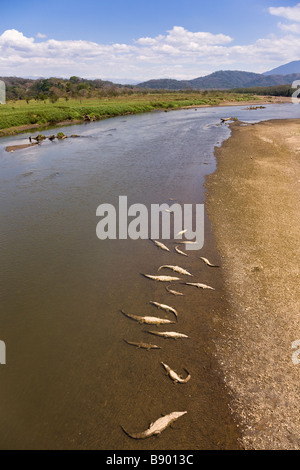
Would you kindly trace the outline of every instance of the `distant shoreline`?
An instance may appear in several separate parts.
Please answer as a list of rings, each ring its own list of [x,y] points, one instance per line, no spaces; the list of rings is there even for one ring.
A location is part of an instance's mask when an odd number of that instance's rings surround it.
[[[167,106],[157,107],[154,109],[149,109],[144,111],[136,110],[128,111],[115,115],[104,115],[99,119],[95,119],[98,121],[114,117],[139,114],[147,112],[162,111],[169,111],[185,109],[209,108],[214,107],[256,106],[270,104],[291,103],[291,98],[287,97],[260,96],[256,96],[255,99],[244,101],[242,100],[226,101],[216,104],[197,104],[184,106],[172,107],[168,108]],[[8,128],[0,129],[0,137],[14,136],[31,131],[37,131],[52,128],[52,129],[64,126],[80,124],[88,122],[86,119],[70,119],[54,122],[48,122],[40,124],[36,123],[10,127]]]
[[[230,101],[226,102],[226,101],[217,105],[205,105],[191,106],[181,107],[180,109],[200,108],[221,107],[226,107],[249,106],[256,106],[274,104],[281,104],[292,103],[292,98],[288,97],[275,97],[271,96],[269,97],[265,97],[264,96],[262,100],[252,100],[241,102],[236,101],[234,102]]]

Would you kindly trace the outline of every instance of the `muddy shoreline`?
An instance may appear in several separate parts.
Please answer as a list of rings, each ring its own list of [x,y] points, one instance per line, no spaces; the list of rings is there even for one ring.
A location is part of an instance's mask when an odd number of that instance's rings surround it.
[[[242,433],[242,444],[245,449],[266,450],[300,450],[299,388],[300,368],[292,363],[292,343],[300,338],[299,242],[300,224],[299,208],[300,192],[300,120],[279,120],[244,126],[239,123],[231,124],[232,134],[220,149],[216,149],[217,171],[207,178],[208,195],[206,204],[218,248],[223,264],[229,309],[222,324],[223,338],[217,342],[217,360],[224,374],[226,387],[230,397],[230,407]]]

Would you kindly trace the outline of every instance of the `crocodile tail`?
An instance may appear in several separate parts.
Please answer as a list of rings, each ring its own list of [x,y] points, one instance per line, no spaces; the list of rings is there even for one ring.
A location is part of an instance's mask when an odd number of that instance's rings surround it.
[[[121,310],[121,313],[128,318],[132,318],[133,317],[129,314],[128,314],[123,310]]]
[[[188,375],[185,380],[184,383],[187,383],[191,378],[191,374],[187,371],[188,370],[184,368],[185,371]]]
[[[127,431],[125,429],[122,425],[121,428],[125,434],[129,437],[133,439],[144,439],[148,437],[147,433],[143,432],[144,433],[135,433],[131,434]]]

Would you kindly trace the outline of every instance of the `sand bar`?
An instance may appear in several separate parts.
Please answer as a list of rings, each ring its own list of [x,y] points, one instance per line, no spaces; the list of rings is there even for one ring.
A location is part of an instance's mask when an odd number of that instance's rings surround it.
[[[279,120],[244,126],[237,123],[232,125],[232,136],[223,145],[221,149],[216,149],[217,171],[208,178],[207,186],[209,191],[207,205],[218,247],[223,260],[229,309],[223,324],[223,339],[217,343],[217,356],[225,377],[225,382],[230,395],[232,412],[242,431],[242,445],[247,449],[300,449],[300,428],[299,397],[300,367],[292,363],[292,343],[300,338],[300,281],[299,277],[300,239],[300,120]]]

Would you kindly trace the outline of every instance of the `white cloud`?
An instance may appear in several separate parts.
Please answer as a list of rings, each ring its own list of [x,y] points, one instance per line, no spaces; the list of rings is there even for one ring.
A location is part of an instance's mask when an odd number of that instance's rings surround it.
[[[285,18],[294,22],[300,22],[300,3],[299,3],[293,7],[270,7],[269,10],[270,14],[273,15]]]
[[[296,34],[300,34],[300,24],[294,23],[287,24],[279,22],[278,25],[279,28],[283,31],[291,32],[292,33]]]
[[[234,44],[233,38],[223,34],[213,34],[209,32],[191,32],[180,26],[175,26],[165,34],[154,37],[143,37],[138,39],[131,44],[99,44],[91,41],[75,40],[67,40],[61,41],[42,38],[41,32],[38,39],[27,37],[21,32],[14,29],[5,31],[0,36],[0,65],[1,75],[32,76],[59,76],[68,77],[72,75],[76,75],[88,78],[93,77],[126,77],[142,81],[146,79],[170,77],[180,79],[195,78],[220,69],[235,69],[262,72],[289,61],[299,59],[299,53],[298,48],[299,38],[295,35],[298,31],[295,25],[281,25],[281,30],[288,32],[281,37],[275,35],[260,39],[251,44],[245,45]]]
[[[178,26],[174,26],[172,30],[169,30],[167,36],[160,35],[155,38],[151,38],[147,37],[138,39],[136,42],[141,45],[156,46],[171,45],[179,49],[186,48],[190,48],[191,44],[193,44],[194,49],[199,48],[199,49],[205,45],[209,45],[224,44],[232,42],[234,40],[232,38],[223,34],[214,34],[207,32],[191,32],[182,27]]]
[[[10,30],[6,30],[0,37],[0,48],[3,50],[8,49],[21,50],[25,51],[31,48],[34,44],[34,38],[28,38],[25,36],[20,32],[14,29]]]
[[[48,37],[45,35],[45,34],[38,32],[36,36],[38,39],[44,39]]]
[[[284,18],[288,20],[292,21],[292,23],[286,23],[278,22],[278,26],[282,31],[291,33],[296,34],[300,34],[300,20],[300,3],[299,3],[293,7],[269,7],[269,11],[272,15]]]

